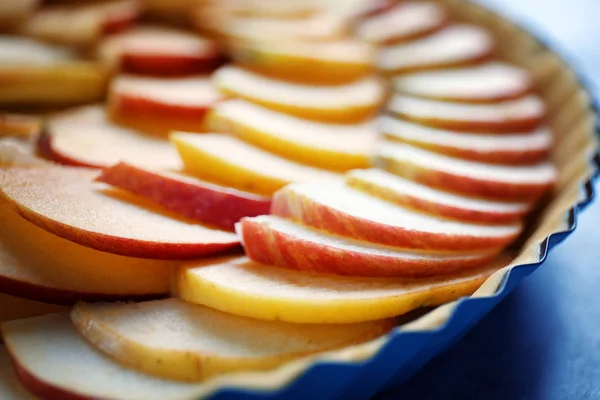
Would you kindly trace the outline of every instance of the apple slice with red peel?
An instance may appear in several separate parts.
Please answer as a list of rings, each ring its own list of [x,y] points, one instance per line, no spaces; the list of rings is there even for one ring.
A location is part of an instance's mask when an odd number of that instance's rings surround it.
[[[128,191],[136,195],[147,198],[183,216],[223,229],[233,231],[235,223],[245,216],[256,216],[270,213],[270,198],[206,182],[181,173],[151,170],[124,163],[120,163],[114,166],[104,169],[101,174],[96,180]]]
[[[487,104],[469,104],[426,99],[396,94],[392,97],[387,106],[389,111],[411,121],[434,127],[457,130],[481,132],[525,132],[533,130],[541,124],[545,116],[546,109],[544,103],[539,97],[532,95],[513,100]]]
[[[0,323],[11,320],[34,317],[59,312],[69,311],[68,307],[53,304],[40,302],[28,299],[0,293]],[[1,395],[0,398],[5,399]],[[0,395],[2,392],[0,388]]]
[[[239,246],[239,241],[234,234],[209,228],[185,219],[175,219],[174,215],[164,213],[150,202],[123,192],[112,190],[107,185],[94,181],[99,171],[91,169],[54,166],[32,168],[13,168],[0,171],[0,190],[7,200],[20,215],[49,232],[91,248],[116,254],[137,257],[163,259],[186,259],[218,253]]]
[[[215,68],[222,60],[222,55],[216,42],[186,31],[157,26],[140,26],[119,34],[111,35],[103,40],[98,49],[98,55],[101,60],[126,72],[155,75],[181,75],[207,72]]]
[[[273,79],[235,66],[226,66],[217,70],[213,75],[213,83],[225,94],[242,98],[274,110],[304,118],[329,122],[352,123],[361,121],[373,115],[383,100],[385,93],[383,82],[374,76],[369,76],[347,84],[331,85],[311,85]]]
[[[262,321],[230,314],[200,305],[188,303],[177,299],[166,299],[135,304],[77,304],[71,312],[71,319],[81,334],[98,349],[124,365],[155,376],[185,381],[200,381],[220,374],[246,370],[269,370],[293,359],[367,341],[383,335],[395,325],[393,320],[386,320],[353,324],[330,325],[294,324],[278,321]]]
[[[377,64],[384,73],[402,73],[421,70],[452,67],[472,64],[482,61],[491,56],[494,50],[494,41],[491,35],[482,28],[468,25],[452,25],[433,34],[414,41],[388,46],[381,49]]]
[[[371,151],[378,137],[377,126],[371,121],[360,124],[335,124],[310,121],[278,112],[241,100],[227,100],[216,105],[209,114],[206,121],[207,129],[232,134],[247,142],[271,152],[296,161],[322,168],[343,171],[353,168],[364,168],[369,166]]]
[[[18,380],[13,370],[11,360],[9,354],[4,346],[0,346],[0,398],[7,400],[35,400],[37,399],[27,392]]]
[[[99,168],[110,166],[122,161],[159,169],[178,169],[182,166],[179,157],[166,138],[143,134],[132,130],[120,127],[109,121],[103,108],[99,106],[87,106],[74,109],[51,117],[47,122],[44,135],[39,139],[38,146],[41,154],[52,160],[63,164]]]
[[[476,223],[500,224],[504,223],[515,222],[524,217],[531,207],[531,203],[523,202],[502,202],[466,197],[435,189],[378,169],[353,170],[346,174],[346,184],[353,188],[402,206],[442,217]]]
[[[432,33],[443,27],[446,23],[448,18],[447,14],[442,5],[432,2],[414,2],[408,1],[397,4],[393,8],[364,19],[356,26],[354,32],[360,39],[381,44],[387,44],[410,40]]]
[[[463,160],[435,153],[406,144],[387,142],[379,143],[375,152],[374,161],[376,166],[393,173],[416,181],[423,184],[466,195],[507,200],[533,200],[543,195],[554,185],[557,175],[555,167],[550,162],[542,162],[533,165],[519,166],[504,166]]]
[[[418,213],[340,184],[307,183],[289,185],[276,193],[273,198],[271,214],[291,219],[312,227],[350,238],[391,246],[439,251],[498,249],[512,242],[521,231],[522,227],[519,223],[499,225],[474,224],[450,220],[436,216]]]
[[[547,127],[541,127],[532,132],[491,134],[479,133],[468,133],[432,128],[388,116],[384,116],[379,119],[379,127],[387,139],[410,144],[419,147],[459,158],[490,163],[513,164],[533,164],[543,161],[551,149],[553,142],[553,135]]]
[[[185,166],[186,171],[202,179],[241,190],[268,196],[289,183],[300,181],[333,181],[341,179],[341,175],[333,172],[296,163],[264,151],[241,141],[231,136],[218,134],[205,134],[201,135],[186,133],[176,133],[171,135],[171,139],[178,151]]]
[[[492,265],[447,276],[419,279],[407,278],[338,276],[301,271],[255,263],[244,257],[189,262],[177,268],[172,278],[172,292],[178,297],[186,301],[203,305],[237,315],[264,320],[306,323],[339,324],[378,320],[403,314],[424,305],[432,306],[448,302],[473,293],[491,274],[504,265],[504,260]]]
[[[515,66],[499,62],[492,62],[481,65],[462,68],[420,72],[399,76],[393,79],[393,86],[395,90],[412,96],[450,101],[481,102],[493,102],[514,99],[525,95],[533,90],[533,82],[528,72]]]
[[[2,222],[0,229],[0,292],[53,304],[70,305],[79,300],[89,301],[139,299],[163,296],[167,294],[170,270],[176,262],[126,257],[98,251],[72,242],[50,233],[20,217],[5,201],[0,201],[0,215]]]
[[[237,227],[238,233],[242,240],[246,254],[251,260],[264,264],[278,266],[297,270],[341,275],[375,277],[395,277],[418,278],[444,275],[478,267],[492,260],[497,252],[440,253],[435,251],[429,252],[406,250],[333,235],[321,230],[316,230],[276,216],[266,215],[252,218],[243,218]]]
[[[201,75],[186,77],[169,78],[163,77],[159,78],[128,75],[121,75],[112,81],[109,91],[109,107],[111,118],[120,123],[151,133],[168,133],[173,130],[181,130],[197,132],[202,131],[204,118],[207,110],[223,97],[212,85],[208,76]]]

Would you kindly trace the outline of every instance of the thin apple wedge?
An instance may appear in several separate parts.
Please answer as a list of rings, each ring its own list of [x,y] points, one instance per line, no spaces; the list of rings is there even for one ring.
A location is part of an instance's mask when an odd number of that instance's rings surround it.
[[[229,100],[217,104],[211,111],[206,120],[207,130],[232,134],[245,141],[268,151],[305,164],[332,170],[344,171],[353,168],[364,168],[369,166],[371,151],[378,137],[377,126],[371,121],[360,124],[339,124],[314,122],[271,110],[242,100]]]
[[[42,229],[20,217],[5,201],[0,201],[0,215],[2,222],[0,229],[0,292],[53,304],[70,305],[81,299],[92,301],[158,297],[168,294],[168,283],[170,270],[174,262],[141,259],[120,256],[91,249],[61,238]]]
[[[109,36],[100,43],[98,50],[98,55],[101,60],[117,69],[131,73],[158,75],[175,75],[194,74],[211,71],[221,62],[223,57],[216,42],[182,30],[157,26],[140,26],[121,33]]]
[[[81,303],[75,306],[71,313],[71,319],[81,334],[98,349],[124,365],[149,374],[182,381],[199,381],[220,374],[244,370],[267,370],[293,359],[370,340],[384,334],[394,326],[394,320],[386,320],[353,324],[332,325],[295,324],[278,321],[262,321],[230,314],[200,305],[188,303],[176,298],[133,304],[91,304]]]
[[[50,232],[79,244],[110,253],[136,257],[163,259],[180,259],[193,258],[221,252],[239,246],[238,238],[231,233],[213,229],[167,213],[150,202],[122,191],[117,191],[104,184],[94,181],[98,175],[98,170],[57,166],[11,168],[0,171],[0,191],[19,214],[33,223]]]
[[[369,195],[341,184],[321,183],[297,183],[286,187],[274,194],[271,211],[273,215],[291,219],[312,227],[350,238],[391,246],[438,251],[496,250],[505,246],[515,239],[521,231],[522,227],[520,223],[510,223],[502,225],[476,224],[450,220],[433,215],[418,213],[414,211]]]
[[[276,216],[266,215],[252,218],[243,218],[237,227],[238,233],[242,240],[248,258],[259,263],[304,271],[350,276],[419,278],[445,275],[479,267],[493,259],[498,251],[479,252],[443,253],[436,251],[414,251],[371,243],[333,235],[322,230],[316,230]]]
[[[515,66],[499,62],[492,62],[470,67],[432,71],[427,71],[399,76],[393,79],[393,86],[395,90],[412,96],[451,101],[480,102],[491,102],[514,99],[525,95],[533,90],[533,82],[530,75],[524,70]]]
[[[347,84],[331,85],[311,85],[273,79],[235,66],[227,66],[219,69],[213,74],[213,83],[225,94],[242,98],[274,110],[279,111],[300,117],[328,122],[351,123],[361,121],[373,115],[383,100],[385,90],[382,81],[372,75]]]
[[[200,178],[222,185],[253,193],[269,196],[282,187],[292,182],[321,181],[332,181],[341,179],[340,175],[333,172],[296,163],[264,151],[243,142],[231,136],[219,134],[206,134],[200,135],[189,133],[176,133],[171,135],[171,139],[178,151],[185,166],[186,171]]]
[[[380,52],[377,63],[378,67],[385,73],[403,73],[421,70],[452,67],[473,64],[485,60],[492,55],[494,48],[494,41],[491,35],[482,28],[466,25],[452,25],[433,34],[414,41],[383,47]]]
[[[16,375],[13,370],[10,357],[5,347],[1,345],[0,350],[0,398],[7,400],[35,400],[37,399],[27,392],[18,380]]]
[[[374,158],[374,162],[376,166],[393,173],[416,181],[423,184],[466,195],[507,200],[535,200],[551,189],[557,177],[557,171],[551,163],[544,161],[534,165],[518,166],[504,166],[463,160],[435,153],[409,145],[384,141],[378,145]]]
[[[222,96],[212,85],[208,76],[200,75],[187,77],[167,78],[148,77],[129,75],[122,75],[113,80],[109,92],[109,102],[108,106],[111,118],[121,124],[152,133],[168,133],[173,130],[180,130],[197,132],[202,130],[204,118],[207,110],[220,100]]]
[[[481,133],[466,133],[428,127],[388,116],[379,118],[379,128],[388,140],[397,141],[409,144],[436,152],[464,159],[491,163],[512,164],[534,164],[542,161],[548,156],[553,144],[553,137],[551,131],[546,127],[541,127],[532,132],[491,134]]]
[[[119,365],[93,348],[78,332],[73,326],[67,313],[57,313],[44,316],[13,321],[3,324],[2,329],[6,346],[13,363],[15,373],[23,386],[38,398],[57,400],[84,400],[96,399],[115,400],[128,399],[169,400],[193,398],[198,389],[197,384],[178,382],[152,377]]]
[[[257,319],[298,323],[344,324],[375,320],[397,316],[422,306],[438,305],[470,294],[478,288],[489,275],[501,267],[502,263],[445,277],[421,279],[352,277],[313,273],[255,263],[244,257],[197,261],[184,264],[176,269],[172,278],[172,291],[178,297],[189,302],[205,305],[225,312]]]
[[[8,113],[0,112],[0,137],[9,136],[23,138],[31,138],[40,134],[42,127],[42,123],[39,117],[31,115]]]
[[[149,135],[128,129],[120,127],[109,121],[103,108],[99,106],[84,106],[56,115],[48,119],[45,130],[38,143],[39,152],[47,158],[62,164],[98,168],[106,167],[122,161],[160,169],[178,169],[182,166],[179,157],[166,138]]]
[[[432,100],[397,94],[392,97],[387,106],[389,111],[400,116],[405,119],[426,125],[439,128],[476,132],[524,132],[531,131],[540,126],[544,119],[546,111],[546,107],[541,99],[533,94],[519,99],[487,104],[472,104]]]
[[[462,196],[448,192],[435,189],[411,180],[377,169],[352,170],[345,175],[346,184],[353,188],[402,206],[446,218],[477,223],[499,224],[515,222],[523,218],[531,208],[531,204],[527,202],[506,202],[494,201]]]
[[[69,311],[68,307],[47,303],[40,302],[28,299],[0,293],[0,323],[11,320],[34,317],[59,312]],[[0,398],[5,398],[0,396]]]
[[[409,40],[432,33],[443,27],[446,23],[448,19],[447,14],[442,5],[432,2],[415,2],[407,1],[399,3],[392,8],[363,19],[355,28],[354,32],[358,38],[371,42],[382,44],[387,44],[396,43]]]
[[[257,216],[269,213],[271,202],[269,198],[206,182],[181,173],[151,170],[124,163],[121,163],[103,170],[96,180],[128,191],[136,195],[147,198],[181,215],[221,229],[233,231],[235,223],[245,216]]]

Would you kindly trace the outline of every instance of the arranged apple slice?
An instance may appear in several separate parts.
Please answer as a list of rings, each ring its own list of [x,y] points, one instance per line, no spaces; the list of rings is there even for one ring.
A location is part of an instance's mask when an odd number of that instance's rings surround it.
[[[100,59],[107,63],[127,72],[143,74],[160,75],[176,75],[193,74],[210,71],[222,61],[222,55],[215,41],[181,30],[156,26],[141,26],[119,34],[109,36],[99,45],[98,54]]]
[[[524,202],[502,202],[466,197],[435,189],[411,180],[377,169],[352,170],[345,175],[347,185],[369,194],[403,206],[442,217],[477,223],[487,223],[492,224],[514,222],[522,219],[531,208],[531,204]]]
[[[541,196],[553,186],[557,176],[556,170],[552,164],[544,161],[534,165],[522,166],[503,166],[463,160],[435,153],[405,144],[388,142],[381,142],[375,152],[374,162],[376,166],[398,175],[414,180],[423,184],[467,195],[487,197],[502,199],[522,199],[533,200]]]
[[[270,198],[257,195],[213,184],[179,173],[146,169],[123,163],[104,169],[101,174],[96,180],[121,188],[139,196],[147,198],[179,214],[222,229],[233,231],[235,223],[245,216],[254,216],[268,214],[270,209]]]
[[[269,196],[282,187],[292,182],[317,181],[329,181],[342,179],[340,175],[332,172],[296,163],[264,151],[243,142],[231,136],[218,134],[205,134],[201,135],[186,133],[171,134],[171,139],[178,151],[187,171],[202,179],[245,191]]]
[[[342,275],[376,277],[397,277],[418,278],[448,274],[481,266],[495,257],[494,252],[480,253],[453,253],[445,254],[434,251],[428,252],[405,250],[342,237],[306,227],[276,216],[265,215],[252,218],[243,218],[237,228],[247,255],[251,260],[268,265],[273,265],[298,270]]]
[[[424,305],[438,305],[470,294],[480,286],[501,264],[455,274],[450,277],[438,277],[425,279],[339,276],[300,271],[255,263],[244,257],[189,262],[177,268],[172,278],[172,291],[178,297],[189,302],[201,304],[229,313],[264,320],[300,323],[322,323],[333,324],[369,321],[400,315]]]
[[[276,193],[273,198],[271,214],[292,219],[309,226],[347,237],[392,246],[440,251],[445,250],[459,250],[498,249],[513,241],[521,231],[521,224],[492,225],[474,224],[450,220],[431,215],[418,213],[340,184],[307,183],[289,185]]]
[[[95,347],[126,366],[160,377],[186,381],[199,381],[220,374],[243,370],[267,370],[293,359],[366,341],[382,335],[394,326],[394,320],[335,325],[294,324],[278,321],[262,321],[230,314],[200,305],[192,304],[175,298],[134,304],[77,304],[71,313],[71,318],[75,326]]]
[[[32,168],[12,168],[0,171],[0,191],[20,215],[49,232],[83,245],[102,251],[136,257],[166,259],[181,259],[198,257],[220,252],[240,245],[234,234],[209,228],[169,214],[165,214],[152,203],[122,192],[112,190],[106,185],[93,181],[98,175],[97,170],[54,166]]]
[[[193,398],[198,390],[198,384],[178,382],[152,377],[117,364],[96,350],[77,332],[70,320],[68,313],[57,313],[44,316],[13,321],[3,324],[2,329],[6,346],[13,362],[15,372],[20,382],[29,392],[42,399],[64,400],[83,399],[104,399],[108,400],[127,399],[136,399],[159,400]]]
[[[0,323],[11,320],[34,317],[59,312],[67,311],[70,309],[64,306],[63,306],[35,301],[24,298],[16,297],[0,293]],[[0,394],[2,393],[0,389]]]
[[[432,128],[391,117],[384,116],[379,119],[379,127],[387,139],[398,141],[452,156],[470,160],[494,163],[513,164],[533,164],[544,160],[548,155],[553,143],[552,133],[545,126],[532,132],[520,133],[504,133],[498,134],[468,133]]]
[[[100,168],[116,164],[121,161],[133,163],[137,165],[148,166],[159,169],[178,169],[182,166],[179,157],[166,138],[147,135],[131,130],[120,127],[108,121],[104,110],[99,106],[87,106],[74,109],[50,118],[47,122],[44,135],[40,138],[38,145],[40,152],[48,158],[62,164]]]
[[[446,24],[448,17],[446,12],[442,6],[433,2],[415,2],[407,1],[397,4],[392,8],[363,19],[355,28],[354,32],[359,39],[382,44],[387,44],[414,39],[431,33],[441,28]]]
[[[535,95],[531,95],[514,100],[509,100],[501,102],[488,104],[469,104],[425,99],[396,94],[392,97],[387,106],[389,111],[409,120],[435,127],[468,131],[505,132],[525,132],[533,130],[541,124],[544,118],[546,110],[543,101]]]
[[[451,67],[476,63],[490,57],[494,49],[494,41],[491,35],[481,28],[467,25],[452,25],[424,38],[406,43],[397,44],[382,48],[377,63],[379,68],[385,73],[402,73],[419,70]]]
[[[110,89],[108,106],[112,118],[120,123],[152,133],[167,133],[172,130],[201,131],[204,117],[208,109],[221,99],[221,95],[212,85],[208,76],[201,75],[192,77],[164,78],[146,77],[130,75],[122,75],[112,81]]]
[[[492,102],[518,98],[525,95],[533,90],[533,83],[531,77],[525,70],[508,64],[497,62],[492,62],[481,65],[469,67],[434,71],[427,71],[399,76],[393,79],[394,90],[413,96],[450,101],[483,102]]]
[[[348,84],[332,85],[314,85],[302,84],[274,79],[234,66],[225,66],[216,71],[213,75],[213,82],[221,91],[228,95],[236,96],[278,111],[305,118],[333,122],[354,122],[361,121],[373,115],[383,99],[385,92],[383,82],[372,75]]]
[[[207,129],[235,135],[241,139],[271,152],[299,162],[323,168],[342,171],[353,168],[369,167],[371,151],[378,137],[376,126],[371,121],[360,124],[338,124],[315,122],[280,113],[242,100],[229,100],[220,103],[213,108],[206,121]]]
[[[0,201],[0,215],[2,222],[0,229],[0,292],[54,304],[70,305],[80,299],[91,301],[125,299],[163,296],[168,293],[169,275],[173,262],[124,257],[91,249],[61,238],[42,229],[20,217],[5,201]],[[8,312],[19,312],[15,308]]]
[[[7,136],[11,136],[23,138],[30,138],[39,134],[40,133],[42,124],[40,118],[32,115],[5,113],[0,112],[0,137]]]
[[[0,398],[7,400],[37,400],[33,396],[28,393],[19,382],[13,370],[10,357],[4,346],[0,346]]]

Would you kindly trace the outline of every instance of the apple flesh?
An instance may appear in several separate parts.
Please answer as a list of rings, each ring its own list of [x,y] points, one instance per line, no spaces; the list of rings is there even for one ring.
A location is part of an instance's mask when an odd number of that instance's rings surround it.
[[[181,173],[162,171],[156,171],[124,163],[120,163],[103,170],[96,180],[128,191],[134,194],[151,200],[178,214],[221,229],[233,231],[235,223],[245,216],[256,216],[270,213],[270,198],[225,187],[203,181]]]
[[[71,318],[74,325],[83,336],[98,349],[123,365],[148,374],[181,381],[199,381],[222,374],[246,370],[268,370],[296,358],[367,341],[382,335],[395,326],[392,320],[336,325],[293,324],[279,321],[260,321],[226,313],[200,305],[192,304],[175,298],[134,304],[77,304],[71,312]]]
[[[0,398],[8,400],[37,400],[25,390],[18,380],[13,370],[10,357],[4,346],[0,347]]]

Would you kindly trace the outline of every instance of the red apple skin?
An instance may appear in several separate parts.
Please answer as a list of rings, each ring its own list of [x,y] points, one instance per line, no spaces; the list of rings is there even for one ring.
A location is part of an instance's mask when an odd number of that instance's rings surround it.
[[[175,55],[171,56],[129,53],[123,54],[120,60],[120,68],[125,71],[131,73],[147,75],[164,76],[171,76],[190,75],[200,73],[207,73],[215,69],[221,65],[224,60],[215,49],[215,53],[209,53],[201,55]]]
[[[120,188],[135,194],[152,200],[168,209],[185,216],[222,229],[233,231],[235,223],[244,217],[268,214],[271,202],[270,198],[256,195],[208,183],[204,184],[200,181],[196,184],[188,183],[174,179],[124,163],[120,163],[104,170],[97,180]]]
[[[415,260],[411,261],[390,256],[368,255],[346,250],[341,255],[339,249],[329,247],[325,244],[319,244],[303,240],[291,235],[279,232],[251,218],[245,218],[240,221],[242,238],[247,256],[257,262],[296,270],[343,275],[371,277],[395,277],[418,278],[447,274],[480,266],[490,261],[495,257],[495,253],[491,253],[468,260],[448,260],[443,264],[426,260]]]
[[[285,188],[274,194],[270,214],[298,221],[302,224],[339,235],[364,241],[403,248],[445,251],[462,251],[491,249],[498,249],[507,245],[515,239],[519,234],[493,237],[475,237],[443,234],[410,230],[398,227],[388,226],[342,212],[315,202],[309,199],[290,192]]]
[[[40,156],[48,160],[53,161],[60,164],[71,166],[81,167],[96,168],[101,168],[104,166],[95,164],[82,162],[82,161],[69,157],[56,151],[53,146],[52,139],[52,135],[46,132],[42,132],[37,141],[37,151]]]

